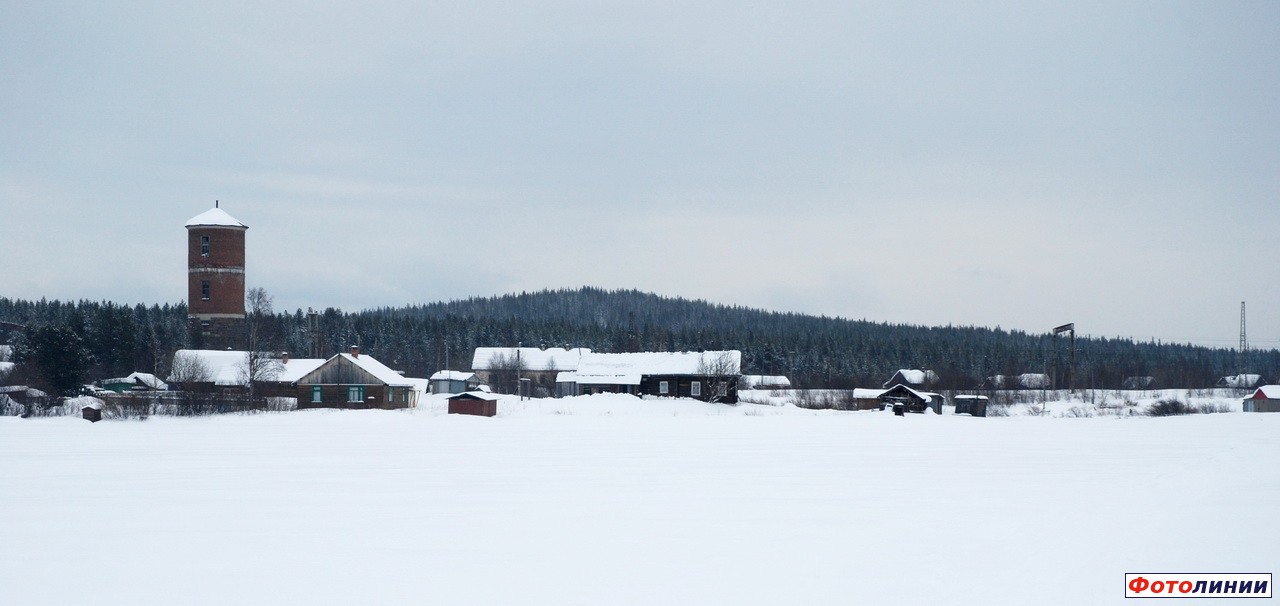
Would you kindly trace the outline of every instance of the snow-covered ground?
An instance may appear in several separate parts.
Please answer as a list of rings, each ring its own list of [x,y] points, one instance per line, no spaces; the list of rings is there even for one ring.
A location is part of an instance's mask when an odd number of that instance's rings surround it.
[[[1014,416],[999,418],[801,410],[791,406],[720,406],[680,400],[639,400],[624,395],[538,401],[502,400],[496,419],[444,415],[444,401],[430,397],[412,411],[311,411],[91,423],[75,418],[0,418],[0,604],[424,604],[993,604],[1095,604],[1122,601],[1125,572],[1280,572],[1280,414],[1204,414],[1165,418]]]

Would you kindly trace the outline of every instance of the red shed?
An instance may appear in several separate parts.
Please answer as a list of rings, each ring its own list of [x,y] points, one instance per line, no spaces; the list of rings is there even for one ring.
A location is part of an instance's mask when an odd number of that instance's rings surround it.
[[[1244,412],[1280,412],[1280,385],[1267,385],[1258,388],[1253,395],[1243,401],[1243,408]]]
[[[497,405],[498,397],[490,393],[480,392],[466,392],[448,398],[448,414],[463,414],[492,417],[497,415]]]

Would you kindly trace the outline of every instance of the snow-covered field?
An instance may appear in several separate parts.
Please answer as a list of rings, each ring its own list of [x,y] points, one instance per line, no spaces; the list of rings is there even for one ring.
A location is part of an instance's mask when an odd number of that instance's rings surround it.
[[[1125,572],[1280,572],[1280,414],[1204,414],[1165,418],[1018,416],[999,418],[801,410],[790,406],[724,406],[677,400],[642,401],[626,396],[595,396],[547,401],[503,401],[496,419],[445,415],[439,398],[411,411],[315,411],[91,423],[74,418],[0,418],[0,604],[833,604],[837,603],[1094,604],[1122,601]]]

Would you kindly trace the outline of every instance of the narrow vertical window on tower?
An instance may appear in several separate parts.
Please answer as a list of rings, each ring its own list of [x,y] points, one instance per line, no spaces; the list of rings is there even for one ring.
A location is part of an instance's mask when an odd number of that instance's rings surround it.
[[[205,235],[201,235],[201,247],[200,252],[201,256],[209,256],[210,252],[210,241],[209,236]]]
[[[210,300],[210,282],[207,280],[203,280],[201,283],[201,300]]]

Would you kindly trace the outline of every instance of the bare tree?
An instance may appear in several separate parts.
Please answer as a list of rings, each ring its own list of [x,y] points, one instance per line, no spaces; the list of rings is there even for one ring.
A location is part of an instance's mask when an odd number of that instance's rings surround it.
[[[490,387],[499,393],[514,394],[518,393],[519,387],[519,379],[526,368],[520,356],[516,355],[509,356],[504,353],[498,353],[490,359],[488,370]]]
[[[248,387],[248,395],[251,403],[255,398],[257,385],[262,382],[273,381],[284,371],[283,365],[271,349],[274,323],[273,299],[266,290],[260,287],[253,287],[246,292],[246,309],[247,347],[246,358],[242,363],[240,377],[242,383]]]
[[[737,384],[740,377],[740,365],[730,351],[708,352],[701,355],[696,373],[706,378],[707,390],[703,395],[708,402],[716,403],[723,402],[735,402]]]

